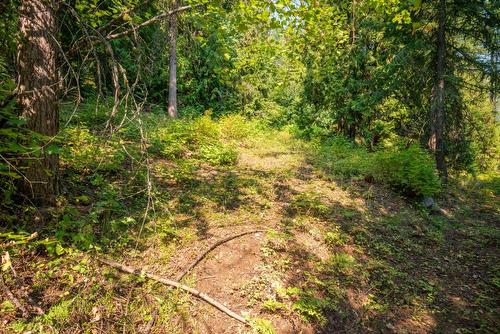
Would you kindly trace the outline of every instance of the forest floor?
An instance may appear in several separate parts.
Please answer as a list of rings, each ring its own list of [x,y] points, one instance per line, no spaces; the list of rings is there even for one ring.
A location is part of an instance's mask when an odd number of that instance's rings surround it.
[[[498,198],[477,188],[469,188],[466,195],[458,184],[450,188],[450,195],[440,200],[441,213],[431,214],[419,207],[418,202],[401,196],[385,186],[355,179],[345,180],[333,177],[315,165],[309,146],[284,131],[260,136],[257,145],[237,144],[238,162],[232,167],[199,166],[183,179],[158,178],[156,191],[165,194],[166,207],[156,208],[157,219],[143,231],[139,243],[110,250],[107,257],[124,264],[164,277],[173,279],[200,254],[216,241],[241,232],[261,229],[265,232],[249,234],[224,243],[212,251],[181,282],[205,293],[251,320],[253,328],[243,325],[203,301],[184,292],[171,289],[139,275],[128,275],[96,262],[94,253],[69,251],[58,257],[48,257],[33,251],[11,255],[12,266],[16,272],[16,280],[6,283],[16,296],[29,296],[45,311],[44,315],[32,315],[22,320],[13,307],[4,301],[0,313],[4,332],[116,333],[403,333],[492,333],[500,328],[498,302],[500,282]],[[155,159],[155,168],[160,171],[179,168],[166,159]]]

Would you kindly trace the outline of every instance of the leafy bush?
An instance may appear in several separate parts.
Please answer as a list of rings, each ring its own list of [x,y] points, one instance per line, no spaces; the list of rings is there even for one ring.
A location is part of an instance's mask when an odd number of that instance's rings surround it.
[[[320,299],[308,294],[305,294],[298,299],[298,300],[294,302],[292,307],[294,311],[298,312],[304,319],[311,321],[317,321],[321,323],[325,323],[326,319],[324,315],[325,310],[331,309],[334,304],[330,300],[324,299]]]
[[[348,178],[351,177],[359,177],[368,174],[370,167],[372,163],[370,154],[365,149],[354,144],[343,137],[334,137],[323,143],[318,143],[317,139],[313,141],[313,145],[316,147],[314,160],[322,168],[328,172],[336,176]]]
[[[19,155],[28,151],[35,138],[26,130],[19,128],[24,122],[18,118],[15,103],[15,99],[13,99],[11,94],[15,87],[15,83],[10,77],[7,68],[7,62],[0,53],[0,105],[4,105],[0,110],[0,171],[0,192],[2,195],[0,205],[9,206],[12,202],[11,197],[15,191],[14,180],[21,177],[19,170],[13,166],[16,165],[14,157]],[[18,144],[23,142],[23,145]]]
[[[262,305],[262,307],[263,309],[272,313],[277,312],[275,311],[286,309],[286,305],[284,303],[276,301],[277,300],[271,299],[267,299]]]
[[[236,128],[229,129],[227,117],[222,122],[228,131],[223,135],[220,124],[212,119],[209,115],[205,115],[192,120],[185,120],[165,121],[152,135],[151,141],[152,145],[152,151],[165,157],[171,159],[180,159],[189,157],[201,160],[209,163],[213,165],[231,165],[237,162],[237,152],[230,144],[224,143],[224,138],[227,138],[232,131],[237,132]],[[237,122],[241,122],[238,117],[234,118]],[[239,127],[236,122],[234,126]]]
[[[440,191],[440,181],[437,175],[434,163],[429,154],[417,145],[411,145],[409,148],[394,152],[390,151],[379,151],[375,156],[375,163],[372,168],[375,178],[388,183],[400,191],[406,194],[421,196],[430,196]]]
[[[486,174],[482,174],[477,176],[477,179],[479,182],[480,187],[485,191],[495,196],[500,196],[500,176],[497,174],[493,173],[490,173]]]
[[[6,109],[0,109],[0,120],[6,120],[7,126],[0,129],[0,153],[1,157],[0,162],[0,191],[3,195],[1,200],[1,204],[8,205],[11,203],[11,197],[15,191],[14,180],[20,178],[21,176],[18,169],[14,167],[15,163],[14,159],[8,159],[25,152],[26,148],[18,144],[19,140],[27,137],[10,124],[9,120],[15,120],[12,114]]]
[[[164,120],[151,135],[151,140],[153,151],[167,158],[181,158],[190,153],[195,151],[203,144],[211,144],[217,141],[219,134],[219,130],[216,123],[211,120],[209,116],[204,116],[193,120]]]
[[[440,191],[440,181],[436,173],[434,162],[426,151],[416,145],[397,150],[382,150],[375,152],[369,152],[364,148],[353,143],[342,137],[334,137],[323,143],[313,140],[313,149],[312,161],[328,173],[339,177],[350,178],[372,178],[376,181],[388,184],[401,193],[413,196],[432,196]]]
[[[110,140],[106,140],[91,133],[89,129],[81,126],[65,129],[63,134],[65,147],[62,151],[61,160],[73,168],[80,171],[98,170],[111,171],[120,169],[125,157],[125,152],[123,152],[118,141],[114,137]]]
[[[173,159],[174,158],[181,158],[189,150],[190,134],[188,123],[180,121],[173,121],[160,125],[151,135],[151,147],[152,153],[158,154],[167,158]]]
[[[254,319],[250,319],[250,322],[252,327],[255,332],[255,333],[262,334],[276,334],[276,330],[274,328],[272,324],[269,320],[258,318],[252,318]]]
[[[213,165],[217,165],[221,166],[226,165],[233,165],[237,162],[238,154],[235,149],[228,145],[220,144],[218,145],[202,145],[199,151],[199,155],[201,159],[208,162]]]
[[[111,98],[98,100],[94,98],[89,98],[86,102],[80,104],[76,110],[74,103],[63,103],[61,106],[61,123],[63,124],[69,121],[73,124],[81,124],[89,128],[103,130],[110,117],[110,114],[113,108],[113,102]],[[119,119],[123,118],[124,108],[119,108],[115,119]]]
[[[222,137],[227,140],[233,140],[240,141],[256,135],[261,130],[262,126],[258,121],[254,120],[249,120],[243,116],[239,114],[232,114],[221,117],[219,121],[220,129]]]
[[[214,143],[219,141],[221,134],[219,125],[211,118],[209,114],[206,114],[193,120],[189,127],[190,135],[193,144],[198,144]]]

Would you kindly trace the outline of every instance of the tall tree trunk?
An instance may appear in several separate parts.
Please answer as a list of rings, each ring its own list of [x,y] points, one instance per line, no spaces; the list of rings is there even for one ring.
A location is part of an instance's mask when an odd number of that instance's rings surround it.
[[[47,0],[21,0],[19,10],[19,27],[20,39],[18,43],[17,68],[18,78],[18,104],[20,116],[27,121],[27,128],[48,137],[54,136],[58,133],[59,123],[57,96],[58,79],[56,64],[56,39],[57,28],[55,16],[55,2]],[[52,205],[58,192],[58,155],[49,153],[43,144],[38,153],[33,159],[29,159],[25,165],[26,169],[25,174],[27,180],[21,187],[21,191],[36,204],[43,205]]]
[[[490,83],[490,100],[492,107],[493,116],[497,122],[500,122],[500,114],[498,113],[497,106],[498,103],[497,98],[497,86],[498,82],[497,63],[498,53],[496,50],[496,34],[493,37],[493,42],[491,46],[490,57],[491,72]]]
[[[170,40],[169,61],[169,80],[168,103],[168,112],[169,116],[173,118],[177,118],[177,52],[176,47],[178,27],[177,24],[177,14],[170,15],[169,24],[169,36]],[[173,9],[177,9],[179,5],[178,0],[174,0],[174,5]]]
[[[447,180],[447,168],[445,159],[444,142],[443,136],[445,124],[445,56],[446,52],[445,35],[446,7],[445,2],[447,0],[439,0],[438,17],[437,55],[436,60],[436,77],[430,119],[430,135],[428,144],[430,149],[435,153],[436,165],[441,178],[445,183]]]

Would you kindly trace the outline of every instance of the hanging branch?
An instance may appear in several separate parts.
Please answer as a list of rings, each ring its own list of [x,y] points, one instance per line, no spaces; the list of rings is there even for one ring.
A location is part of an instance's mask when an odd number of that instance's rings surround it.
[[[127,273],[137,275],[143,275],[151,279],[166,285],[181,289],[197,297],[210,304],[231,317],[246,325],[250,325],[248,321],[244,318],[228,308],[221,303],[217,301],[205,294],[195,289],[191,288],[176,281],[171,280],[134,268],[127,266],[111,260],[106,259],[98,258],[99,261],[107,265]]]
[[[150,0],[147,0],[140,2],[136,7],[130,8],[124,11],[117,16],[112,19],[104,25],[102,27],[98,28],[99,33],[103,33],[110,27],[121,20],[125,21],[124,20],[124,17],[144,6],[150,3],[152,1]]]
[[[141,23],[131,28],[117,33],[111,34],[107,34],[104,38],[109,41],[128,35],[133,33],[137,30],[152,24],[169,17],[180,12],[203,6],[203,4],[183,6],[167,12],[164,12]],[[92,43],[85,39],[75,43],[73,47],[68,51],[69,55],[74,53],[84,46],[90,43],[92,47],[93,47],[103,42],[102,38],[98,38],[97,36],[93,36]],[[108,24],[107,24],[102,28],[98,28],[97,32],[101,33]],[[117,17],[123,17],[129,11],[125,11]],[[114,22],[117,19],[113,19]]]
[[[174,14],[194,8],[190,5],[187,6],[179,7],[179,8],[169,11],[170,12],[165,12],[152,18],[147,20],[140,24],[132,28],[118,33],[112,34],[108,34],[106,37],[107,40],[112,40],[133,33],[135,30],[140,29],[144,27],[171,16]],[[201,6],[202,5],[198,5],[194,7],[197,7]]]

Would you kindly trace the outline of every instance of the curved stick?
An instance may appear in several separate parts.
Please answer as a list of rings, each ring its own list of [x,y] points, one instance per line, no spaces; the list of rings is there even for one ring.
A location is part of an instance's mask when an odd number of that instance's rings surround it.
[[[257,233],[260,232],[264,232],[264,230],[252,230],[228,237],[219,241],[215,243],[210,247],[203,253],[198,256],[192,263],[177,276],[177,280],[179,281],[190,271],[210,252],[217,247],[222,244],[232,240],[239,237],[249,234]]]
[[[106,259],[98,258],[99,261],[107,265],[115,268],[127,273],[138,275],[143,275],[158,282],[162,283],[166,285],[178,288],[188,292],[193,295],[205,301],[231,317],[237,320],[246,325],[250,325],[248,321],[233,311],[229,309],[221,303],[217,301],[205,294],[195,289],[191,288],[176,281],[171,280],[134,268],[130,267],[114,261]]]

